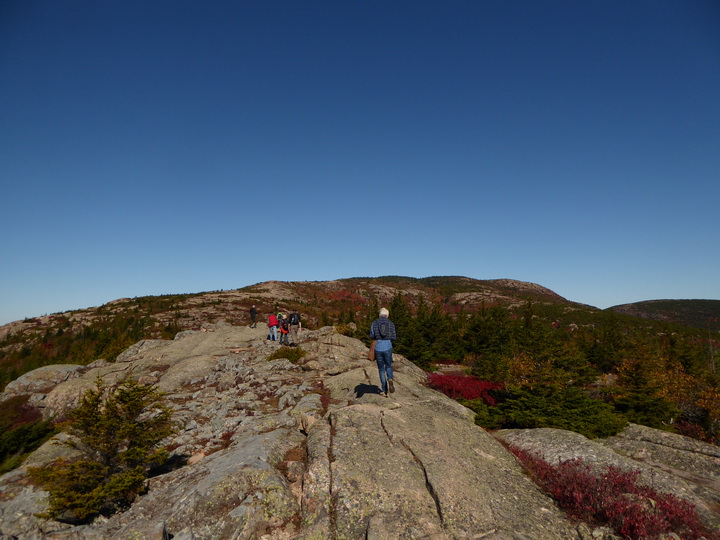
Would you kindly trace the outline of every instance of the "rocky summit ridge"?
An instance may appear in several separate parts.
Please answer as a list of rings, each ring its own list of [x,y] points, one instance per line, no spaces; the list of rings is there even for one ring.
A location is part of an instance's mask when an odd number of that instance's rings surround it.
[[[69,450],[51,440],[31,455],[21,467],[0,477],[0,539],[18,538],[89,539],[393,539],[568,539],[613,538],[609,532],[572,523],[531,481],[497,438],[556,460],[579,456],[593,463],[641,470],[646,480],[695,504],[709,523],[718,526],[720,502],[720,454],[717,447],[636,425],[609,440],[593,441],[563,430],[504,430],[495,437],[473,423],[473,412],[425,385],[426,374],[403,357],[395,354],[396,392],[387,397],[379,395],[376,365],[367,361],[367,348],[361,341],[339,334],[332,326],[300,333],[300,345],[307,354],[297,362],[267,359],[279,346],[266,340],[267,329],[218,323],[178,334],[174,340],[144,340],[128,348],[113,364],[101,360],[87,366],[47,366],[25,374],[8,385],[0,399],[28,394],[46,417],[64,415],[99,378],[112,387],[128,376],[163,390],[181,429],[167,443],[175,455],[186,457],[186,465],[149,480],[149,490],[125,512],[78,527],[36,517],[47,505],[47,494],[28,481],[27,468],[47,465]]]
[[[182,329],[196,329],[206,322],[226,321],[238,324],[248,320],[248,308],[255,303],[260,313],[265,314],[294,306],[302,309],[304,320],[315,327],[321,326],[322,312],[335,316],[341,310],[363,310],[370,299],[387,304],[397,295],[402,293],[411,305],[421,298],[430,303],[442,303],[473,310],[482,305],[490,306],[494,305],[517,306],[529,301],[573,304],[549,289],[537,284],[509,279],[481,280],[457,276],[424,278],[414,278],[399,276],[387,276],[376,278],[353,278],[325,281],[267,281],[237,289],[197,293],[117,299],[100,306],[29,318],[0,326],[0,340],[25,334],[28,338],[51,331],[77,329],[124,314],[141,314],[151,317],[158,326],[174,325]]]

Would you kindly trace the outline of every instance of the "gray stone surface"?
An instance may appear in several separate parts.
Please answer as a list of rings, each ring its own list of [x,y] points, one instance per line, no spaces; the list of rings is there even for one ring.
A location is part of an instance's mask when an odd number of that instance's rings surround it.
[[[681,436],[631,424],[626,430],[614,437],[602,440],[591,440],[577,433],[556,429],[501,430],[495,434],[500,440],[540,456],[552,464],[578,458],[598,471],[604,471],[611,466],[626,471],[639,471],[638,481],[662,492],[671,494],[692,503],[707,521],[720,532],[720,490],[720,460],[717,447]]]
[[[38,393],[48,415],[63,415],[99,377],[112,387],[128,376],[162,388],[180,430],[165,442],[187,463],[172,472],[150,479],[148,493],[138,498],[129,510],[79,527],[36,518],[47,504],[46,494],[27,481],[28,466],[45,466],[69,452],[59,437],[40,448],[20,468],[0,477],[0,538],[123,539],[138,538],[211,539],[367,539],[418,538],[449,539],[481,538],[498,539],[611,538],[607,533],[575,526],[524,476],[517,462],[494,438],[473,423],[473,412],[425,386],[425,373],[399,355],[395,357],[396,392],[387,397],[379,395],[377,368],[366,360],[367,348],[359,341],[336,333],[331,327],[300,333],[300,345],[308,354],[295,364],[285,359],[266,360],[280,346],[265,339],[266,328],[251,329],[218,324],[197,332],[182,332],[173,341],[145,340],[126,350],[115,363],[98,362],[76,372],[73,378],[42,387]],[[539,437],[505,432],[502,437],[525,441],[560,456],[592,455],[634,461],[619,454],[643,451],[634,447],[647,433],[632,431],[614,441],[588,441],[566,431],[549,438],[539,429]],[[687,469],[687,473],[714,479],[711,460],[703,468]]]
[[[0,407],[1,401],[13,396],[24,395],[29,395],[29,403],[35,406],[41,406],[46,395],[61,383],[80,376],[85,369],[85,366],[70,364],[53,365],[45,366],[24,374],[18,378],[8,383],[3,393],[0,394]]]

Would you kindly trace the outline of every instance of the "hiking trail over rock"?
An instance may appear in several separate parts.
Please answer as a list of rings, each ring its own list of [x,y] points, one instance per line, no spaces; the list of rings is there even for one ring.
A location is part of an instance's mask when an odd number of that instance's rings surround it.
[[[131,346],[112,363],[102,361],[86,366],[40,368],[11,383],[0,398],[28,394],[46,417],[62,417],[100,377],[110,387],[129,377],[162,389],[181,429],[166,442],[174,454],[187,458],[185,466],[149,480],[149,489],[126,511],[79,527],[35,517],[47,506],[47,494],[27,481],[27,467],[47,465],[70,450],[52,440],[31,455],[21,467],[0,477],[0,538],[101,539],[254,539],[420,539],[566,539],[587,537],[587,528],[571,522],[524,474],[515,458],[492,436],[473,423],[473,412],[425,385],[426,373],[398,354],[394,356],[395,392],[387,398],[379,394],[377,367],[367,360],[367,348],[361,341],[339,334],[331,327],[300,333],[300,345],[307,354],[294,364],[286,359],[266,360],[280,345],[266,340],[267,328],[261,323],[254,329],[220,323],[199,331],[180,332],[173,341],[145,340]],[[621,444],[604,442],[602,450],[612,453]],[[704,502],[689,489],[694,501]]]

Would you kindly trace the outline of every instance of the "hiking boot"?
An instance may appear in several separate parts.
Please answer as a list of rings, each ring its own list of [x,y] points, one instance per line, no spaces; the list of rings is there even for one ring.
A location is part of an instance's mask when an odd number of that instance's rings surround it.
[[[394,384],[392,379],[389,379],[388,381],[389,389],[390,393],[394,393],[395,391],[395,389]]]

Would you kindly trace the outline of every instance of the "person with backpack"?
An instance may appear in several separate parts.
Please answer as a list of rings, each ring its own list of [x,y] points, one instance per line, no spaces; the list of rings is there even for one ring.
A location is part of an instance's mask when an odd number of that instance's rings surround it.
[[[370,332],[370,339],[375,340],[374,355],[378,368],[381,384],[381,393],[388,397],[388,388],[391,393],[395,391],[393,379],[392,362],[392,341],[397,338],[395,326],[393,322],[389,320],[389,312],[385,307],[379,310],[379,318],[374,321],[371,325]]]
[[[268,340],[277,341],[277,334],[278,320],[275,314],[270,314],[268,317],[268,325],[269,331]]]
[[[293,310],[289,317],[290,333],[290,346],[297,346],[298,337],[298,333],[301,327],[301,322],[300,317],[296,310]]]
[[[280,334],[280,345],[282,345],[284,340],[286,345],[289,345],[289,336],[288,338],[289,330],[289,320],[285,317],[283,313],[278,313],[278,318]]]

